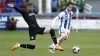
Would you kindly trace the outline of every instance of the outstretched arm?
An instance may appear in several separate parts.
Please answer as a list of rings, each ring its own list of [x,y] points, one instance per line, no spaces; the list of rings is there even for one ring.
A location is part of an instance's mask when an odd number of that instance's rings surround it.
[[[39,13],[34,10],[32,11],[39,16],[44,16],[44,14],[43,13]]]
[[[54,28],[57,21],[57,20],[61,19],[64,15],[64,13],[62,11],[58,16],[54,18],[52,24],[51,23],[51,28]]]
[[[21,13],[22,13],[24,12],[20,9],[16,7],[15,7],[13,3],[9,3],[8,6],[15,9],[17,11]]]
[[[56,21],[60,18],[58,16],[54,18],[51,25],[51,28],[54,29],[55,27]]]

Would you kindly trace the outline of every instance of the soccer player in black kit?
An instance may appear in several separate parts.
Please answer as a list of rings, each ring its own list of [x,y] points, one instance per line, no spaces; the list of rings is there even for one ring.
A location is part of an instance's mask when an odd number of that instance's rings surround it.
[[[15,7],[13,3],[8,4],[8,6],[12,8],[13,8],[21,14],[28,25],[29,27],[29,33],[31,44],[20,44],[18,43],[12,47],[12,51],[13,51],[18,48],[20,47],[30,49],[35,49],[35,43],[36,35],[39,34],[44,34],[49,32],[51,35],[51,37],[56,46],[56,50],[63,51],[63,47],[62,49],[57,43],[57,41],[55,33],[53,29],[52,30],[52,26],[51,28],[39,27],[39,25],[37,23],[35,15],[35,14],[39,15],[38,14],[35,10],[34,12],[33,4],[31,3],[27,3],[26,8],[26,10],[22,10],[16,7]]]

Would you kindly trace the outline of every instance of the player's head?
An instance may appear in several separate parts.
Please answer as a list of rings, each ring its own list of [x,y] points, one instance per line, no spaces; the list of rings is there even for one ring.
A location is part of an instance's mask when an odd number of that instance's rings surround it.
[[[26,10],[31,11],[33,11],[33,3],[29,3],[31,2],[27,3],[26,8]]]
[[[72,12],[73,4],[72,2],[68,2],[66,5],[66,9],[70,12],[71,10]]]

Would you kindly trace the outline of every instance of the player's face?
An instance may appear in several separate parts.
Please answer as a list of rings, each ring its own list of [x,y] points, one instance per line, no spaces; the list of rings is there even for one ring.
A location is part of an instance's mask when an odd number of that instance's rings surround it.
[[[29,11],[33,11],[33,6],[28,6],[25,8]]]
[[[67,9],[69,12],[72,11],[73,5],[69,4],[71,5],[67,6]]]

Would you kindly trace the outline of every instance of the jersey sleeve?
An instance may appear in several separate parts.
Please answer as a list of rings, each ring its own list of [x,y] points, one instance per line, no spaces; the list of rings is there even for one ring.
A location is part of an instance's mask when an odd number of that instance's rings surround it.
[[[54,18],[52,22],[51,27],[54,28],[57,20],[64,16],[64,13],[62,11],[59,15]]]
[[[57,17],[60,19],[65,15],[64,11],[63,13],[62,11]]]
[[[15,10],[22,14],[24,13],[24,11],[16,7],[14,7]]]

